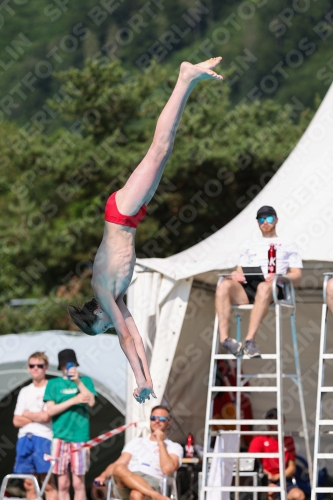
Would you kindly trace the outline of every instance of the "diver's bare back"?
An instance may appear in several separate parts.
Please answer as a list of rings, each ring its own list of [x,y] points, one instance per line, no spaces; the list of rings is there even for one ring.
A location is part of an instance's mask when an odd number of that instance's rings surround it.
[[[131,227],[120,225],[105,221],[105,227],[102,241],[96,254],[93,266],[93,274],[91,284],[98,301],[101,297],[98,295],[110,293],[116,302],[118,298],[122,298],[126,292],[131,282],[136,258],[135,252],[134,241],[136,229]]]

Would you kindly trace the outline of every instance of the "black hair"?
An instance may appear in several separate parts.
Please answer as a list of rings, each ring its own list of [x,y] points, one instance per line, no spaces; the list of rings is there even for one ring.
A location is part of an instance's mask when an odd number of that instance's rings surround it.
[[[96,335],[93,329],[94,324],[98,318],[94,312],[99,306],[98,302],[96,298],[92,298],[91,300],[85,303],[82,307],[72,306],[68,306],[67,310],[70,315],[73,322],[85,333],[89,335]]]
[[[277,419],[277,408],[271,408],[271,409],[267,411],[265,415],[265,419]]]
[[[151,415],[155,410],[160,409],[167,411],[169,415],[169,418],[171,418],[171,412],[169,408],[163,405],[158,405],[154,407],[151,410]]]

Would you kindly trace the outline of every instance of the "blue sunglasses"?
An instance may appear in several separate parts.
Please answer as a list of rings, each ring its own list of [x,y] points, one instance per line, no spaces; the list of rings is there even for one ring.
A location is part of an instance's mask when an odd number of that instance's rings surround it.
[[[151,421],[154,421],[159,420],[161,422],[165,422],[170,420],[169,417],[161,416],[157,416],[151,415],[150,418]]]
[[[272,224],[274,222],[275,218],[275,216],[271,215],[269,215],[264,217],[260,217],[259,216],[258,221],[260,225],[264,223],[265,219],[267,223]]]

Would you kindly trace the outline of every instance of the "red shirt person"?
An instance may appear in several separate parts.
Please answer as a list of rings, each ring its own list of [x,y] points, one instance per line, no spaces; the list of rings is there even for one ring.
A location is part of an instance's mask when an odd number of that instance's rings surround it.
[[[297,485],[292,482],[292,479],[296,471],[296,467],[295,463],[296,457],[296,453],[294,441],[291,436],[284,436],[284,448],[285,468],[287,492],[287,500],[305,500],[305,494]],[[253,438],[250,444],[248,452],[253,453],[275,453],[279,451],[278,446],[278,441],[275,436],[269,435],[260,435]],[[264,472],[268,477],[268,486],[279,486],[280,484],[279,458],[262,458],[261,461]],[[272,407],[266,414],[265,419],[277,419],[277,409]],[[278,493],[275,493],[273,489],[267,496],[268,500],[272,500],[277,497]],[[277,430],[277,426],[268,426],[268,430],[272,431]]]

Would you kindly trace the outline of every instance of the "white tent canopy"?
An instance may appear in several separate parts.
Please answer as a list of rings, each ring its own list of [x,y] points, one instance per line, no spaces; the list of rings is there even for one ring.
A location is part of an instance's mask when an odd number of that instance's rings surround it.
[[[0,400],[21,384],[29,380],[30,376],[26,369],[28,356],[37,351],[45,352],[49,359],[50,368],[48,374],[58,376],[62,374],[57,370],[58,362],[58,352],[63,349],[70,348],[75,350],[79,364],[79,371],[81,375],[87,375],[91,377],[97,391],[116,407],[125,416],[126,384],[126,359],[120,347],[117,336],[104,334],[93,337],[81,334],[62,331],[48,331],[44,332],[4,335],[0,337]]]
[[[333,261],[333,238],[328,238],[328,232],[333,228],[333,207],[332,198],[333,176],[333,85],[329,91],[308,128],[301,139],[287,159],[270,181],[251,203],[235,218],[231,222],[211,236],[183,252],[164,259],[155,258],[147,259],[138,259],[138,264],[175,280],[191,277],[216,270],[227,269],[236,266],[240,248],[246,241],[250,240],[256,235],[255,216],[257,209],[264,205],[275,206],[279,219],[279,235],[296,241],[301,251],[304,261]]]
[[[237,265],[239,253],[244,244],[259,235],[255,217],[257,209],[264,205],[274,206],[279,217],[278,232],[279,236],[294,240],[300,249],[305,269],[301,288],[297,290],[297,324],[302,370],[309,377],[304,382],[308,413],[313,417],[315,403],[316,371],[314,367],[318,359],[322,273],[333,268],[333,90],[332,86],[303,136],[287,159],[270,181],[252,202],[231,222],[208,238],[189,249],[167,258],[138,259],[134,279],[128,293],[128,303],[148,350],[150,360],[150,367],[157,399],[145,405],[137,405],[132,396],[134,381],[132,374],[128,377],[127,420],[148,421],[149,408],[166,397],[178,416],[178,422],[186,434],[190,429],[201,441],[203,432],[212,327],[214,316],[214,290],[219,272],[227,271]],[[264,351],[269,352],[273,349],[274,337],[271,320],[268,316],[258,334],[258,341]],[[269,404],[273,407],[274,403],[265,397],[265,401],[258,395],[253,398],[254,413],[261,416]],[[296,410],[287,419],[295,429],[299,426],[300,420]],[[251,365],[244,364],[246,371],[259,371],[255,360]],[[296,397],[291,386],[286,396],[295,402]],[[132,429],[127,432],[127,439],[131,438],[136,430]],[[285,348],[289,345],[286,337]],[[284,324],[284,332],[289,329]]]

